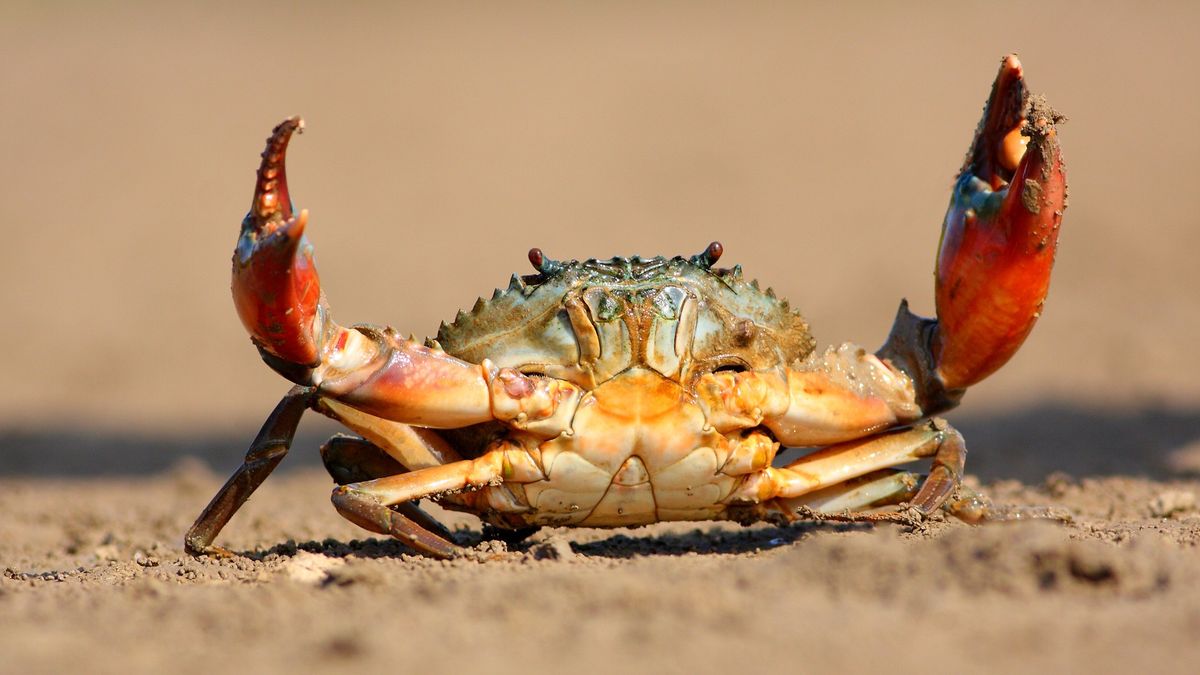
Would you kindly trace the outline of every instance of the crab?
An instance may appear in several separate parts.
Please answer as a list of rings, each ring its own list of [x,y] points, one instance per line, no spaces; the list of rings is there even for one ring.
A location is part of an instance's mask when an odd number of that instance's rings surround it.
[[[874,353],[850,343],[819,351],[803,317],[772,292],[743,277],[740,266],[718,268],[723,246],[715,242],[696,256],[557,261],[532,248],[528,255],[536,273],[513,279],[422,343],[384,326],[335,324],[320,286],[305,232],[310,214],[293,209],[285,172],[285,151],[303,121],[293,117],[275,127],[262,154],[253,199],[234,253],[232,291],[238,313],[266,364],[295,384],[268,417],[241,465],[203,511],[184,539],[191,554],[229,554],[213,543],[220,530],[289,451],[301,415],[311,408],[355,432],[330,439],[320,453],[336,484],[331,499],[339,514],[371,532],[394,536],[419,553],[444,559],[460,551],[453,534],[419,507],[420,499],[474,514],[487,524],[519,536],[541,526],[623,527],[663,521],[776,521],[839,516],[867,520],[919,520],[944,508],[971,522],[988,516],[988,503],[960,490],[966,450],[962,436],[938,415],[958,404],[966,388],[1000,368],[1023,343],[1043,309],[1066,200],[1066,176],[1054,125],[1063,119],[1026,88],[1020,62],[1012,55],[1004,58],[945,215],[935,270],[936,319],[917,318],[902,301],[886,343]],[[901,467],[923,457],[932,461],[926,474]],[[809,449],[791,461],[782,461],[781,449]]]

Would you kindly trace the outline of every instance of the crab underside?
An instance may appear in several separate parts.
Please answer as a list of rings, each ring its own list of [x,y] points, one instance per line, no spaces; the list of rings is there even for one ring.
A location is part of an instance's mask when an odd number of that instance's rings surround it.
[[[945,216],[936,270],[937,320],[916,317],[902,304],[888,341],[875,354],[851,344],[818,353],[801,314],[734,268],[716,268],[723,249],[715,242],[699,255],[559,262],[531,250],[535,274],[517,278],[421,344],[381,326],[339,326],[330,317],[304,233],[309,214],[293,210],[285,174],[285,149],[302,124],[296,117],[276,127],[262,156],[252,207],[243,224],[233,263],[234,304],[266,363],[296,384],[271,414],[236,472],[205,509],[185,539],[190,553],[222,552],[213,542],[218,532],[286,454],[303,411],[311,408],[342,423],[356,435],[334,437],[320,449],[336,484],[332,499],[340,514],[370,531],[396,536],[421,553],[444,558],[457,550],[450,533],[417,506],[423,498],[475,514],[494,526],[520,532],[539,525],[628,526],[668,520],[788,521],[803,517],[913,520],[945,507],[971,521],[987,515],[984,501],[959,492],[966,450],[961,435],[935,415],[956,405],[965,389],[1003,365],[1029,334],[1046,296],[1066,194],[1065,172],[1054,128],[1060,117],[1027,92],[1017,58],[1005,57]],[[813,448],[788,464],[775,461],[782,448]],[[925,474],[896,468],[924,457],[933,461]]]

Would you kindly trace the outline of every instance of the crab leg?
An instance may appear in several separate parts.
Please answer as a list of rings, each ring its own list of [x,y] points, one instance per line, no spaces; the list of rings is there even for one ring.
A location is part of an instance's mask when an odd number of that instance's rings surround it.
[[[708,421],[719,430],[763,424],[786,447],[828,446],[783,468],[769,468],[752,476],[729,498],[733,502],[762,504],[776,498],[791,499],[817,491],[845,489],[841,484],[870,472],[933,456],[933,467],[913,499],[912,506],[923,515],[934,512],[960,484],[966,451],[961,436],[942,419],[934,418],[913,427],[897,426],[916,422],[928,414],[919,401],[914,379],[891,362],[850,343],[804,360],[782,371],[753,371],[704,375],[696,388]]]
[[[791,499],[833,486],[872,472],[928,457],[934,457],[933,469],[911,502],[911,506],[924,515],[932,513],[949,497],[960,481],[966,452],[961,435],[942,419],[934,418],[915,427],[895,430],[885,434],[831,446],[803,457],[783,468],[768,468],[748,478],[728,499],[732,503],[743,502],[760,503],[776,498]]]
[[[407,515],[391,508],[361,493],[349,491],[343,485],[334,491],[332,500],[335,507],[345,518],[365,529],[381,534],[393,536],[417,551],[436,558],[451,558],[458,549],[457,545],[423,527]]]
[[[320,455],[325,468],[337,485],[344,485],[407,472],[408,470],[388,454],[368,440],[353,436],[339,433],[328,439],[320,448]]]
[[[231,555],[229,551],[212,544],[216,537],[233,515],[270,474],[288,452],[301,416],[311,400],[313,393],[311,388],[295,386],[280,402],[265,422],[246,454],[243,463],[212,499],[185,536],[185,550],[192,555],[210,554]]]
[[[912,428],[896,427],[927,417],[912,378],[894,364],[852,344],[844,344],[786,369],[782,374],[770,370],[703,375],[697,389],[709,422],[722,431],[729,427],[763,424],[786,447],[829,446],[781,469],[769,468],[749,478],[729,499],[759,504],[775,498],[789,499],[833,486],[876,470],[932,456],[934,466],[911,503],[923,515],[935,511],[957,487],[963,472],[966,451],[959,433],[937,417]]]
[[[818,490],[793,499],[780,500],[786,511],[793,513],[802,508],[806,508],[818,513],[852,512],[899,503],[913,499],[924,476],[917,473],[895,469],[881,469],[842,483]]]
[[[462,460],[460,456],[446,441],[431,430],[412,426],[370,415],[335,400],[322,398],[317,400],[314,409],[352,429],[385,453],[406,471],[415,470]],[[400,471],[388,471],[375,474],[371,478],[394,474]]]
[[[361,482],[404,472],[408,470],[382,449],[367,440],[345,435],[336,435],[322,445],[320,452],[325,468],[338,485]],[[445,540],[452,541],[452,534],[439,522],[420,508],[416,501],[395,504],[391,508],[410,520],[416,525],[434,533]]]
[[[395,536],[414,548],[433,557],[446,558],[454,554],[455,546],[418,525],[412,520],[387,508],[422,498],[456,492],[468,488],[476,488],[498,483],[502,480],[504,464],[502,452],[489,452],[475,460],[467,460],[373,480],[343,485],[334,490],[331,499],[336,509],[350,521],[374,532]]]
[[[239,315],[267,364],[298,384],[316,386],[323,397],[339,399],[372,415],[391,420],[434,427],[459,427],[492,420],[489,381],[484,366],[468,363],[401,337],[395,331],[362,326],[343,328],[331,320],[313,261],[312,248],[304,234],[309,212],[293,210],[286,174],[286,151],[293,134],[304,128],[300,118],[291,118],[276,126],[263,152],[251,208],[243,223],[233,262],[233,297]]]
[[[777,499],[762,506],[765,517],[777,514],[788,520],[813,517],[848,522],[897,522],[909,525],[917,523],[910,510],[873,511],[879,507],[912,505],[918,494],[918,486],[928,478],[917,473],[893,469],[883,469],[846,482],[791,499]],[[943,501],[940,509],[967,523],[1038,518],[1062,518],[1062,514],[1042,508],[1008,507],[995,508],[987,497],[959,483],[955,494]],[[918,515],[929,515],[921,509],[916,509]]]
[[[934,457],[934,467],[915,498],[913,505],[926,513],[933,512],[949,494],[960,476],[965,458],[965,448],[960,434],[940,418],[933,419],[916,427],[898,430],[861,440],[835,445],[803,457],[781,469],[777,496],[787,498],[796,497],[870,472],[927,457]]]

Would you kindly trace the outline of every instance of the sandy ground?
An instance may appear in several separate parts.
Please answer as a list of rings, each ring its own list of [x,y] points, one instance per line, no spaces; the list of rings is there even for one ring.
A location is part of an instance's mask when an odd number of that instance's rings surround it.
[[[1139,11],[1120,4],[933,3],[916,10],[795,3],[752,7],[636,3],[393,7],[362,2],[336,12],[316,5],[1,3],[0,15],[0,298],[5,377],[0,403],[0,672],[199,670],[252,667],[263,672],[356,666],[413,672],[794,671],[1008,672],[1043,667],[1065,672],[1196,672],[1200,665],[1200,510],[1200,388],[1193,353],[1200,330],[1200,236],[1194,198],[1200,152],[1200,50],[1195,3],[1164,3]],[[521,547],[481,541],[476,520],[448,515],[471,552],[446,564],[409,557],[397,543],[372,539],[333,513],[314,447],[334,428],[307,420],[287,462],[221,536],[241,557],[220,561],[182,557],[181,534],[236,463],[259,423],[288,386],[260,363],[229,306],[228,262],[263,137],[281,117],[303,113],[310,131],[295,143],[290,172],[295,199],[314,213],[310,229],[334,312],[342,322],[386,322],[423,335],[525,266],[525,250],[536,244],[555,257],[693,253],[720,238],[727,256],[803,308],[821,342],[881,343],[900,295],[931,313],[930,267],[948,192],[1001,54],[1020,52],[1032,87],[1072,119],[1061,131],[1071,177],[1071,199],[1047,312],[1022,352],[949,417],[968,437],[972,478],[1002,503],[1053,506],[1071,515],[1070,523],[1025,522],[977,527],[937,521],[926,531],[812,524],[786,528],[676,525],[613,531],[543,531]]]
[[[222,541],[244,555],[224,561],[183,557],[177,543],[193,512],[219,485],[218,476],[188,463],[153,479],[2,481],[0,609],[6,619],[0,642],[9,672],[128,672],[132,670],[296,672],[341,667],[398,672],[446,672],[481,667],[490,672],[753,672],[757,671],[1020,672],[1194,672],[1200,649],[1194,637],[1200,629],[1200,516],[1194,508],[1200,481],[1161,483],[1125,478],[1074,480],[1061,475],[1033,488],[1009,481],[991,489],[1003,501],[1058,506],[1073,513],[1073,523],[1025,522],[974,528],[956,523],[933,523],[926,534],[856,526],[800,525],[786,528],[664,524],[634,531],[544,530],[520,548],[482,541],[460,560],[437,562],[409,556],[396,542],[369,539],[327,508],[327,478],[315,471],[296,472],[271,481]],[[466,530],[464,544],[479,539]]]

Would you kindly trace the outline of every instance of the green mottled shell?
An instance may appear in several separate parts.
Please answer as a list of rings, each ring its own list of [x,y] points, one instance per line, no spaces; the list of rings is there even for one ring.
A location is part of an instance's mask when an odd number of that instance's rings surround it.
[[[668,323],[677,320],[681,295],[695,299],[696,319],[687,368],[679,377],[729,366],[760,370],[803,359],[814,349],[814,342],[802,317],[769,289],[761,291],[756,281],[744,281],[740,267],[712,270],[693,259],[656,257],[648,260],[635,257],[555,263],[552,272],[521,278],[514,275],[507,289],[497,290],[490,300],[479,299],[470,312],[460,312],[453,323],[441,325],[436,341],[449,354],[477,364],[486,358],[498,366],[515,368],[527,372],[556,372],[579,365],[581,348],[566,307],[567,299],[586,292],[599,299],[589,308],[589,318],[599,327],[621,319],[626,305],[636,303],[647,312],[659,315],[653,320]]]

